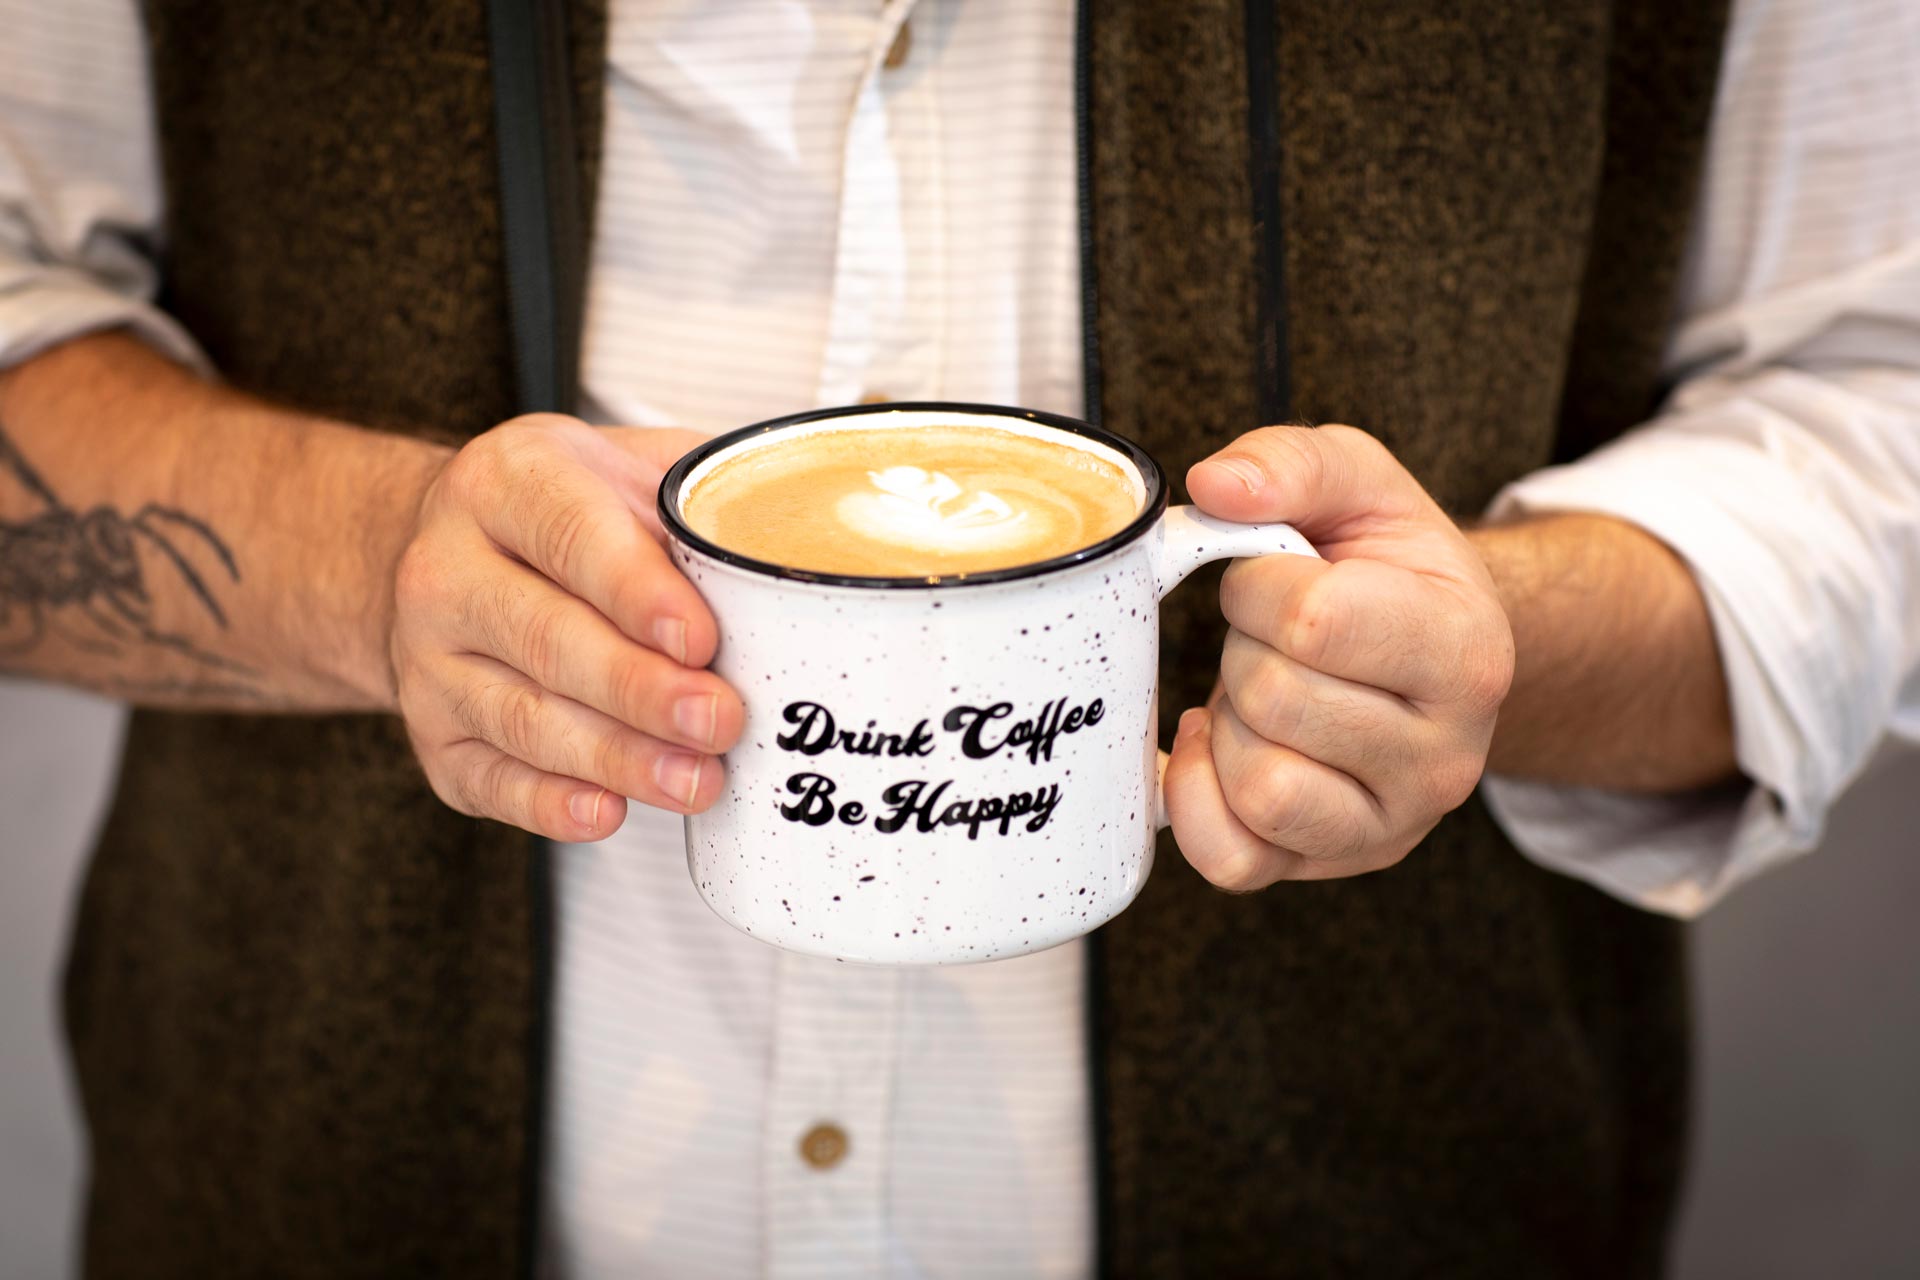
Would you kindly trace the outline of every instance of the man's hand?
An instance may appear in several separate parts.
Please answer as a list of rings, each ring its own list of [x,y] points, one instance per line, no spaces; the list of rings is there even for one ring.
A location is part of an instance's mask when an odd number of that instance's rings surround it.
[[[682,813],[705,809],[722,784],[718,756],[739,734],[744,712],[737,694],[704,667],[713,657],[718,632],[703,600],[669,561],[653,506],[655,487],[667,467],[701,437],[669,430],[601,430],[555,414],[515,419],[475,439],[455,455],[426,491],[412,539],[398,562],[390,649],[400,709],[429,780],[442,799],[461,812],[498,819],[560,841],[596,840],[611,834],[623,821],[627,797]]]
[[[1280,555],[1236,562],[1226,573],[1220,596],[1230,630],[1222,660],[1221,681],[1207,709],[1190,709],[1182,719],[1165,780],[1168,807],[1181,850],[1209,882],[1232,891],[1256,890],[1279,880],[1339,878],[1391,866],[1473,791],[1484,766],[1496,717],[1515,670],[1512,632],[1487,568],[1463,534],[1381,444],[1353,427],[1272,427],[1250,433],[1189,471],[1188,488],[1201,509],[1228,520],[1291,522],[1314,543],[1326,560]]]
[[[72,559],[60,594],[47,593],[45,539],[22,539],[0,566],[28,591],[0,591],[0,666],[182,710],[400,711],[434,790],[455,808],[568,841],[600,839],[620,826],[628,797],[683,813],[710,806],[723,783],[717,755],[732,746],[744,718],[739,697],[707,670],[718,636],[703,600],[669,562],[652,502],[664,470],[700,437],[681,431],[591,428],[572,418],[537,414],[500,425],[454,453],[425,441],[367,430],[268,403],[200,379],[123,333],[84,335],[0,373],[0,527],[67,528],[85,511],[119,531],[119,543]]]

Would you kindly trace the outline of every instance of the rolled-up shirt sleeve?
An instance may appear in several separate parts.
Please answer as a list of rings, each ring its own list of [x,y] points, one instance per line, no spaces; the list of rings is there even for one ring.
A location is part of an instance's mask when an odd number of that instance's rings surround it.
[[[1857,1],[1736,7],[1682,310],[1668,356],[1680,384],[1654,420],[1582,460],[1527,476],[1497,496],[1489,517],[1571,510],[1615,516],[1645,528],[1681,555],[1701,585],[1726,673],[1741,780],[1700,793],[1648,797],[1489,776],[1483,792],[1497,818],[1529,857],[1653,910],[1691,917],[1752,875],[1817,846],[1830,808],[1889,734],[1920,738],[1920,182],[1920,100],[1911,93],[1911,67],[1920,64],[1920,16],[1901,6]]]
[[[187,332],[153,302],[157,280],[152,251],[163,229],[143,34],[133,0],[0,0],[0,137],[0,368],[8,367],[81,333],[124,325],[176,360],[204,369],[205,359]]]

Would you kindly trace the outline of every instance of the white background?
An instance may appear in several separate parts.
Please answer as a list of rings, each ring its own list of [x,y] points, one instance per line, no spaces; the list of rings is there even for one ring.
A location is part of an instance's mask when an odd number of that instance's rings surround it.
[[[1920,1273],[1920,974],[1920,753],[1883,759],[1838,811],[1826,849],[1736,894],[1695,928],[1700,1008],[1701,1109],[1675,1280],[1799,1280],[1819,1276],[1896,1280]],[[77,1126],[56,1033],[55,983],[72,892],[110,777],[121,720],[115,707],[63,691],[0,680],[0,1279],[53,1280],[66,1275],[80,1173]]]

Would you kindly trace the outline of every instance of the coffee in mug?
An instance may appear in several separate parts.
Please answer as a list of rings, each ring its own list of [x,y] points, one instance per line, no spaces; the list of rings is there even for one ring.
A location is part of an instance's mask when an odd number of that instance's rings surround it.
[[[747,715],[718,801],[685,821],[689,869],[701,895],[722,918],[750,934],[793,951],[873,964],[984,962],[1042,949],[1088,932],[1126,908],[1146,880],[1163,814],[1155,736],[1159,599],[1199,564],[1229,556],[1314,552],[1288,525],[1238,525],[1168,504],[1166,478],[1150,456],[1121,437],[1061,416],[981,405],[893,404],[799,414],[720,436],[681,458],[662,480],[658,508],[674,561],[706,599],[720,631],[714,669],[742,695]]]
[[[1141,487],[1121,462],[1072,439],[1047,438],[980,423],[931,422],[923,425],[783,433],[727,456],[680,496],[680,510],[689,528],[718,545],[762,561],[838,575],[919,576],[999,569],[1064,556],[1112,535],[1139,514]]]

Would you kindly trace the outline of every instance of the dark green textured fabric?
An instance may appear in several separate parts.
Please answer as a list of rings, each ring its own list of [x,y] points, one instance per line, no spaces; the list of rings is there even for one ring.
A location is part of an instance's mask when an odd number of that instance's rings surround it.
[[[65,994],[95,1166],[85,1238],[90,1276],[511,1276],[524,1270],[532,972],[523,838],[437,806],[390,720],[139,715],[81,906]],[[1656,1271],[1684,1116],[1684,1007],[1676,929],[1525,864],[1471,805],[1392,873],[1233,899],[1208,889],[1169,848],[1140,903],[1102,934],[1103,1242],[1115,1276],[1638,1276]],[[1471,512],[1506,478],[1622,429],[1653,399],[1652,333],[1665,318],[1718,56],[1722,5],[1474,0],[1448,7],[1282,0],[1278,23],[1296,411],[1374,429],[1454,509]],[[234,382],[272,398],[390,428],[463,437],[507,415],[510,403],[483,5],[452,0],[147,0],[169,213],[168,300]],[[1109,0],[1095,14],[1093,186],[1107,423],[1148,443],[1174,474],[1253,422],[1252,273],[1239,5]],[[1167,712],[1204,694],[1221,638],[1207,583],[1188,584],[1168,612]],[[571,4],[584,169],[594,172],[604,31],[600,0]]]
[[[528,1052],[534,1000],[526,836],[451,813],[427,790],[397,722],[386,718],[193,716],[142,711],[131,720],[118,792],[83,891],[66,988],[70,1036],[89,1127],[93,1180],[84,1234],[89,1276],[510,1276],[523,1269],[531,1211],[521,1168],[538,1116],[529,1106]],[[460,439],[512,415],[484,6],[476,2],[255,4],[157,0],[146,6],[168,202],[167,300],[231,382],[272,399],[390,429]],[[585,2],[570,13],[587,192],[597,161],[605,12]]]
[[[1633,1277],[1659,1272],[1685,1131],[1686,1005],[1679,928],[1527,864],[1475,802],[1453,816],[1391,873],[1232,898],[1206,887],[1167,840],[1142,900],[1101,934],[1103,981],[1094,994],[1105,1076],[1100,1118],[1107,1147],[1102,1241],[1111,1273],[1122,1276]],[[1585,447],[1627,428],[1654,403],[1659,345],[1685,235],[1718,60],[1725,7],[1584,3],[1537,5],[1477,0],[1445,7],[1363,2],[1279,4],[1277,33],[1294,413],[1309,421],[1346,421],[1373,431],[1454,512],[1477,512],[1501,484],[1550,460],[1564,429]],[[1105,424],[1148,444],[1174,475],[1255,422],[1252,262],[1239,2],[1103,5],[1096,52],[1093,166]],[[1206,697],[1223,633],[1209,580],[1180,589],[1165,610],[1164,717]]]

